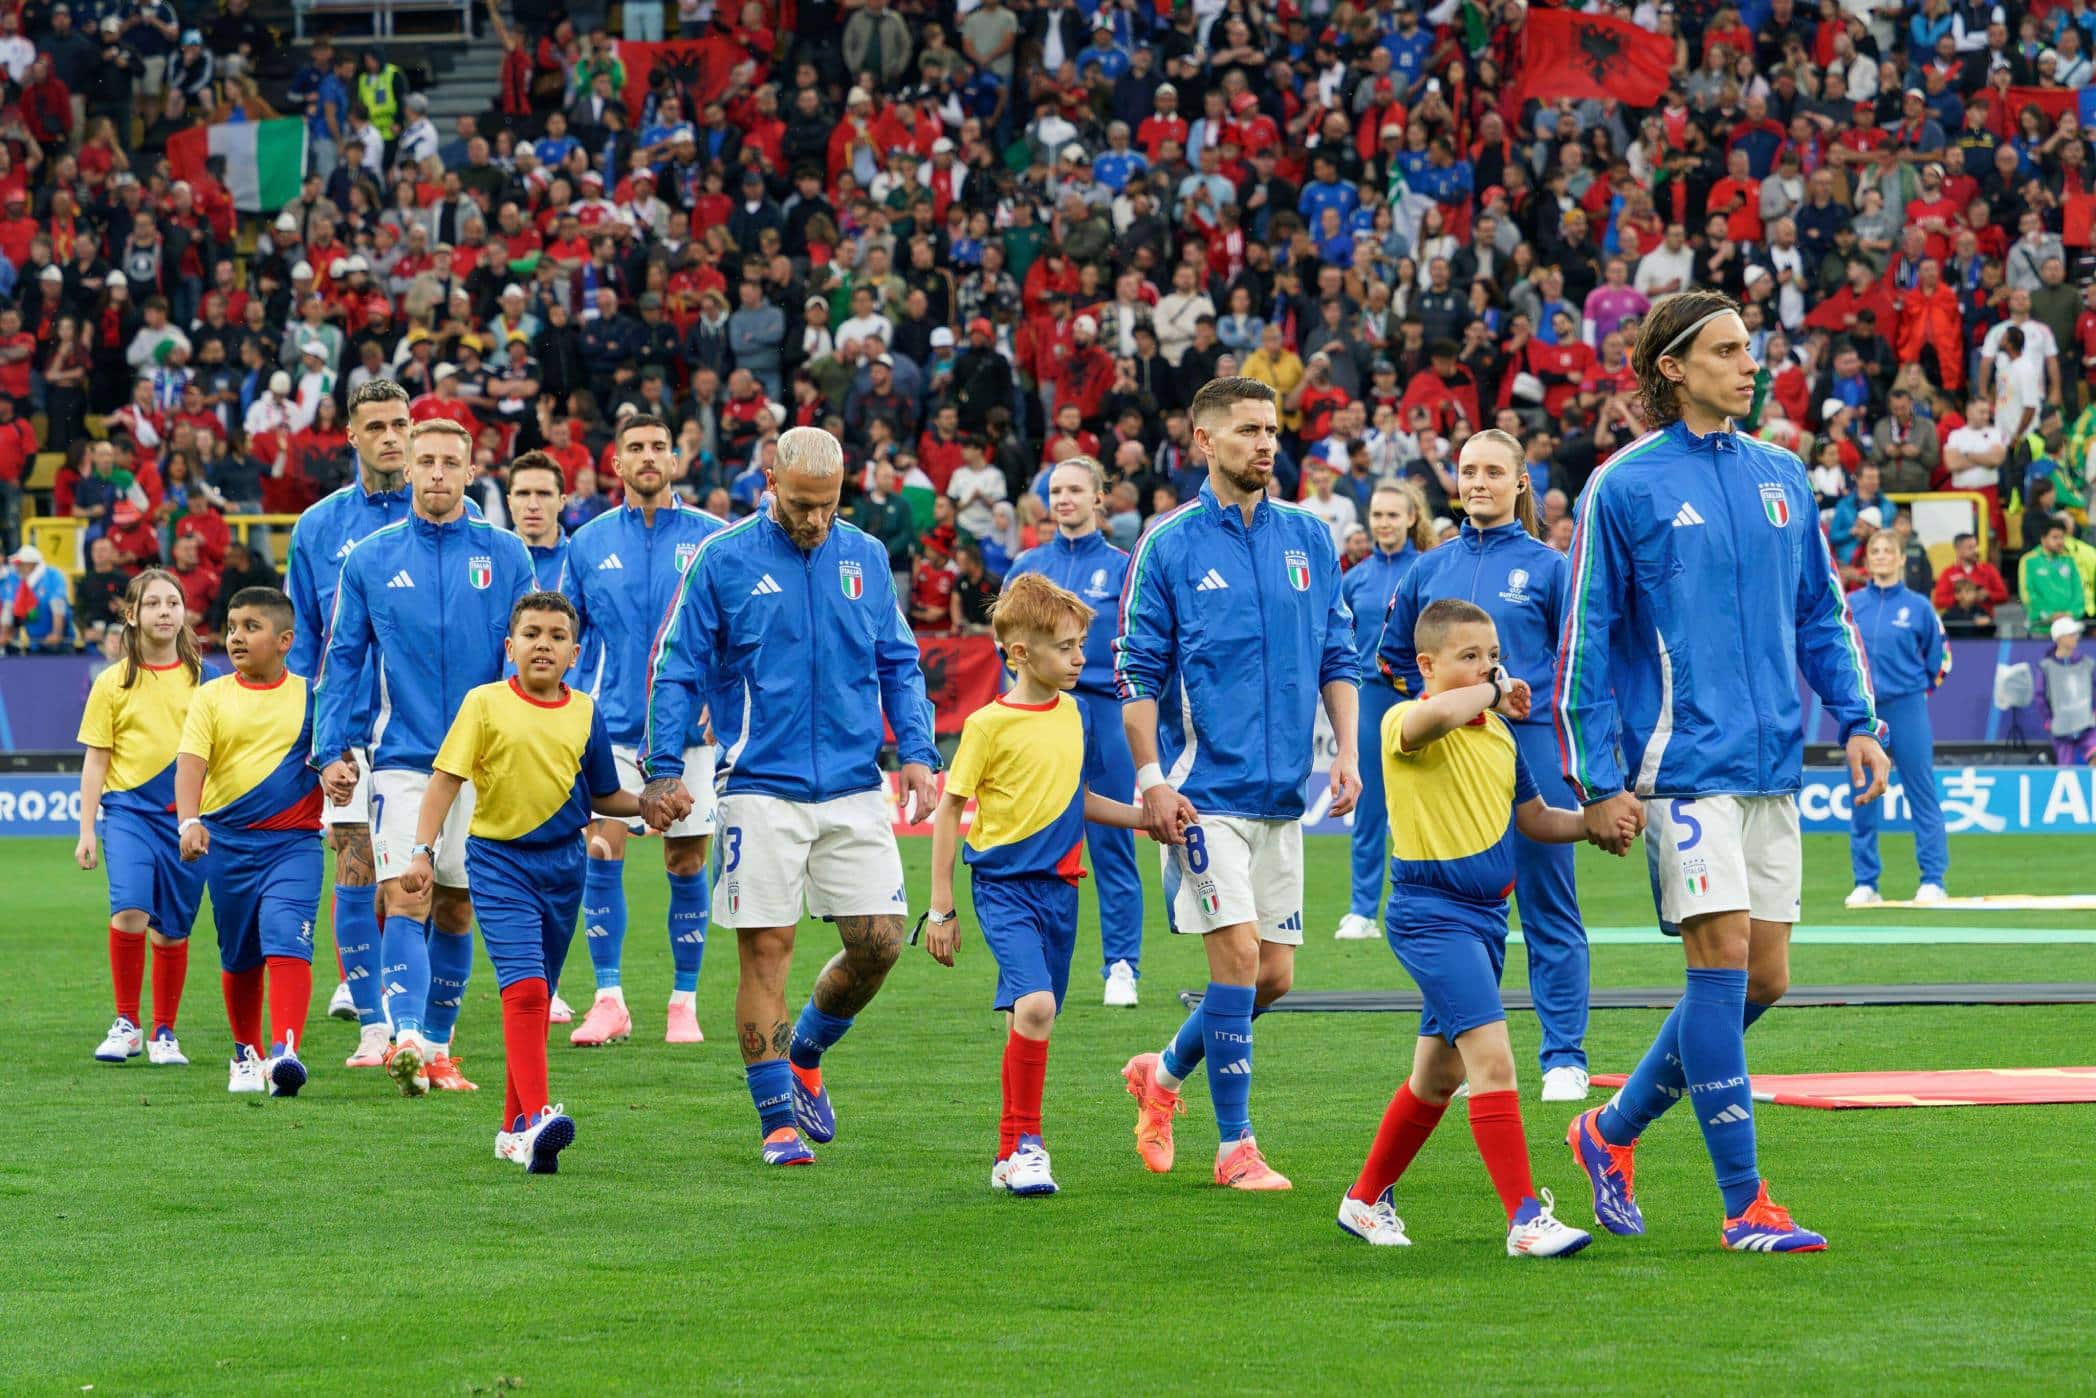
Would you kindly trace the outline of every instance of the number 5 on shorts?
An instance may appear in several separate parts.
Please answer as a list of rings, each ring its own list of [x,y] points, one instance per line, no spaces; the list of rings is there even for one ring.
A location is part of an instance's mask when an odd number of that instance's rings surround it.
[[[1669,804],[1669,818],[1678,831],[1686,832],[1686,838],[1677,838],[1675,848],[1677,853],[1684,853],[1694,848],[1700,841],[1703,831],[1701,823],[1686,809],[1693,804],[1693,798],[1674,799]]]

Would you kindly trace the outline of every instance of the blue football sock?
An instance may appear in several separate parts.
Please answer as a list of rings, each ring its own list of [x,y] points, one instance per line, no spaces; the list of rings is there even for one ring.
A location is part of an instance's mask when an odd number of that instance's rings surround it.
[[[1203,1004],[1207,1043],[1207,1075],[1221,1143],[1227,1144],[1251,1134],[1248,1103],[1251,1083],[1253,986],[1210,982]]]
[[[586,940],[598,991],[620,987],[623,948],[627,927],[627,909],[623,878],[623,859],[590,859],[586,861],[582,911]]]
[[[767,1136],[778,1129],[795,1126],[792,1098],[792,1072],[788,1061],[774,1059],[746,1065],[747,1086],[760,1119],[760,1131]]]
[[[1679,1055],[1686,1078],[1688,1097],[1702,1130],[1724,1200],[1727,1217],[1738,1217],[1756,1197],[1759,1184],[1751,1094],[1744,1041],[1746,971],[1692,967],[1687,974],[1687,990],[1679,1007]]]
[[[668,925],[673,967],[673,990],[690,993],[697,989],[705,947],[705,936],[710,913],[710,895],[706,873],[702,872],[689,876],[669,875],[670,899]]]
[[[397,1034],[406,1031],[421,1032],[430,985],[431,972],[425,925],[421,920],[389,915],[384,921],[380,949],[386,1012]]]
[[[853,1024],[853,1019],[829,1015],[817,1008],[812,997],[799,1016],[793,1032],[788,1057],[791,1064],[806,1071],[819,1068],[822,1054],[840,1040]]]
[[[1677,1049],[1680,1009],[1678,1004],[1617,1096],[1602,1108],[1596,1124],[1601,1138],[1614,1146],[1629,1146],[1635,1142],[1649,1125],[1680,1100],[1686,1083]],[[1742,1015],[1743,1031],[1752,1027],[1771,1007],[1747,1001]]]
[[[449,1044],[462,1008],[464,990],[469,976],[473,954],[473,940],[470,933],[454,935],[433,930],[428,946],[430,985],[425,1028],[427,1036],[433,1043]]]
[[[346,978],[361,1025],[385,1022],[380,968],[380,929],[372,886],[337,885],[335,889],[335,932]]]
[[[1161,1054],[1161,1064],[1167,1074],[1182,1081],[1200,1067],[1206,1055],[1206,999],[1189,1014]]]

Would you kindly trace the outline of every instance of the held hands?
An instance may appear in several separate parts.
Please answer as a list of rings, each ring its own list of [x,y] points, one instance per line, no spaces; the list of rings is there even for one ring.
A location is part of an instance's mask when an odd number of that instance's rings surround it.
[[[413,858],[408,869],[400,876],[399,887],[402,894],[408,897],[419,897],[430,889],[433,879],[433,871],[430,856],[425,853],[417,853]]]
[[[353,757],[344,756],[328,764],[321,774],[321,784],[331,804],[339,806],[347,805],[353,797],[359,776],[359,769]]]
[[[1158,782],[1143,793],[1140,803],[1144,818],[1143,831],[1160,844],[1175,845],[1184,843],[1184,829],[1198,821],[1197,813],[1189,801],[1167,782]]]
[[[1858,734],[1847,741],[1846,750],[1851,788],[1864,787],[1868,776],[1868,787],[1853,799],[1858,806],[1871,803],[1885,792],[1891,764],[1886,752],[1876,739],[1868,735]]]
[[[210,841],[207,828],[199,822],[189,825],[181,834],[179,844],[180,857],[185,862],[192,862],[209,853]]]
[[[1644,826],[1643,803],[1627,789],[1605,800],[1585,806],[1582,813],[1589,842],[1611,854],[1622,857]]]
[[[689,814],[696,804],[680,778],[664,777],[647,782],[640,796],[640,815],[645,824],[652,829],[668,829]]]

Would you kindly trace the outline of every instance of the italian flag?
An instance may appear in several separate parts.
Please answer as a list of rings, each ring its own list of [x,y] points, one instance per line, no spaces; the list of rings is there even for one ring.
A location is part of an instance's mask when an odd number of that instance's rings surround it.
[[[226,173],[224,183],[239,211],[268,212],[280,209],[296,199],[306,163],[307,125],[302,117],[198,126],[172,136],[165,149],[176,178],[195,184],[207,178],[205,161],[212,156],[224,156]]]

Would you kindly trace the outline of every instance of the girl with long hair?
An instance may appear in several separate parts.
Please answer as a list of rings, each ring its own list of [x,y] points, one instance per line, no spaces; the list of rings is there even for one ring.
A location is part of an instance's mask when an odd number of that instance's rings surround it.
[[[109,890],[108,942],[116,1017],[94,1055],[98,1061],[120,1064],[144,1051],[152,1065],[187,1065],[174,1030],[187,969],[188,939],[202,890],[202,866],[181,861],[177,823],[173,815],[175,757],[191,697],[201,679],[200,653],[179,582],[167,571],[150,567],[133,578],[123,599],[122,657],[95,678],[77,736],[84,748],[76,862],[83,871],[106,865]],[[153,947],[153,991],[149,1038],[139,1010],[148,941]]]

